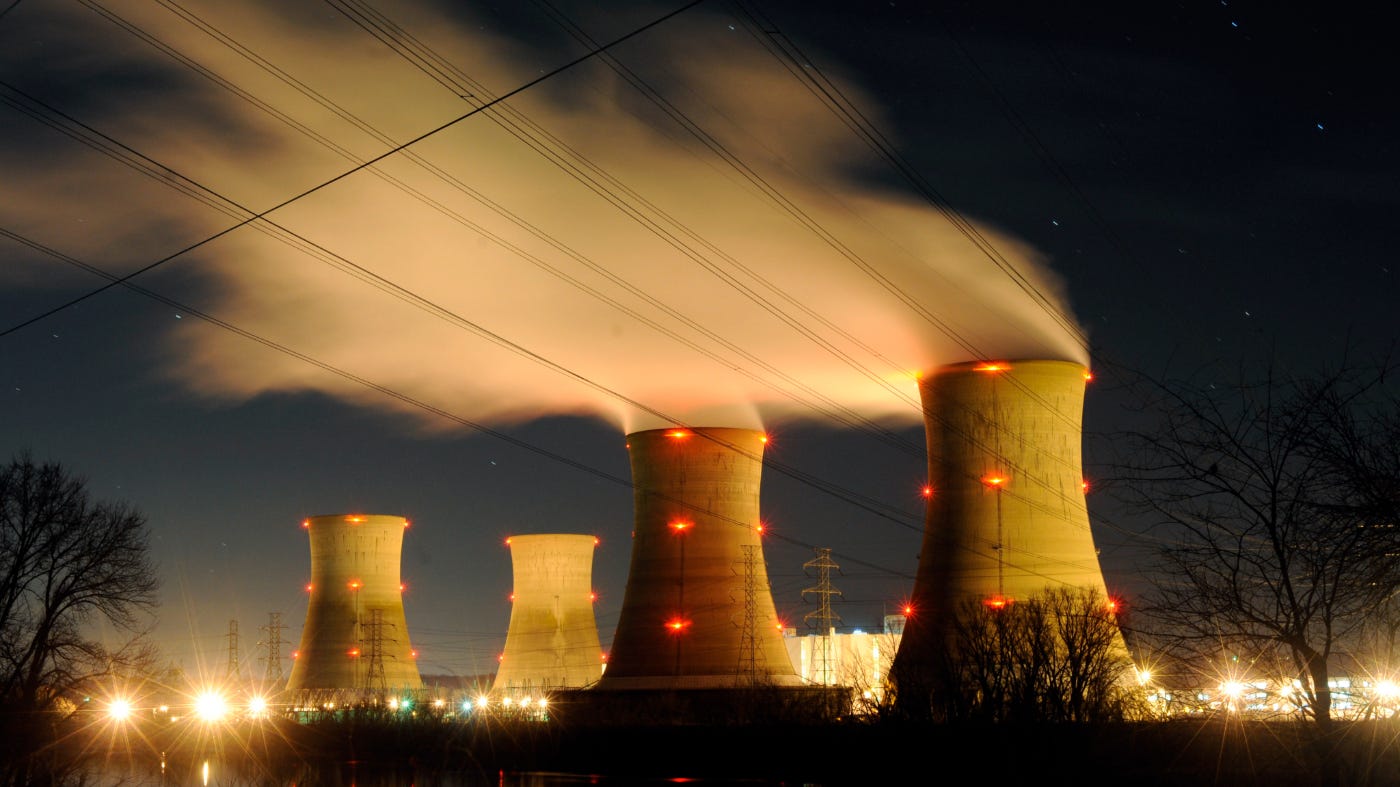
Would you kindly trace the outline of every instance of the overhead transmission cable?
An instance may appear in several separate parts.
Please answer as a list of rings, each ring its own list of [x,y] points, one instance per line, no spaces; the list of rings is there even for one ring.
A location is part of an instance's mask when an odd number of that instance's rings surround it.
[[[115,279],[76,298],[31,317],[0,331],[0,338],[5,336],[167,263],[255,221],[340,181],[380,161],[384,160],[469,118],[496,104],[525,91],[566,70],[595,56],[600,52],[626,41],[699,4],[705,0],[691,0],[682,6],[615,39],[598,50],[592,50],[557,67],[505,93],[444,123],[276,204],[206,238]]]
[[[804,399],[774,382],[738,365],[592,287],[554,265],[508,241],[406,183],[372,167],[370,171],[392,185],[513,254],[681,344],[766,387],[841,424],[864,431],[913,455],[921,455],[923,449],[835,400],[817,388],[801,382],[632,284],[489,198],[446,171],[408,150],[403,156],[441,180],[632,295],[818,401]],[[260,56],[172,0],[156,0],[171,11],[323,107],[382,142],[394,144],[389,137]],[[264,110],[266,105],[223,79],[215,82]],[[354,162],[354,154],[317,134],[312,138]],[[289,123],[295,130],[302,131],[300,124]],[[442,83],[444,78],[434,73],[434,79]],[[285,115],[276,112],[273,116],[283,120]],[[376,23],[378,29],[393,23]],[[187,60],[175,54],[179,63]],[[203,68],[196,73],[207,74]]]

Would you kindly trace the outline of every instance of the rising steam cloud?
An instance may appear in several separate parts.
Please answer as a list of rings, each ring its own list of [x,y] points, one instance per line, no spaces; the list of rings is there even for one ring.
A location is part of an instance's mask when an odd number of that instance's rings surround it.
[[[296,236],[244,226],[141,280],[149,288],[176,287],[199,309],[356,378],[351,379],[211,325],[181,320],[164,339],[166,370],[184,389],[232,402],[268,393],[318,391],[369,407],[399,409],[427,429],[456,427],[420,404],[480,423],[504,424],[557,414],[596,415],[627,431],[676,424],[758,427],[775,420],[843,417],[914,422],[920,418],[915,372],[971,358],[1031,357],[1086,361],[1085,349],[1045,260],[1033,248],[986,225],[960,228],[916,194],[870,185],[882,163],[766,53],[714,17],[693,11],[616,50],[617,57],[711,137],[704,144],[596,58],[513,98],[501,109],[470,118],[268,216]],[[396,18],[474,81],[473,96],[464,100],[349,23],[317,24],[240,6],[236,13],[209,5],[198,12],[325,100],[320,102],[158,8],[130,16],[257,102],[128,39],[92,55],[151,76],[153,86],[142,105],[93,107],[112,134],[246,206],[262,211],[353,166],[327,143],[363,160],[461,115],[492,92],[502,94],[560,63],[419,7]],[[34,207],[29,229],[53,232],[52,202],[94,219],[69,251],[125,271],[235,223],[107,162],[94,165],[90,192],[77,194],[70,179],[36,167],[0,190],[26,190]],[[85,17],[72,28],[105,43],[118,35]],[[874,118],[875,101],[846,90]]]

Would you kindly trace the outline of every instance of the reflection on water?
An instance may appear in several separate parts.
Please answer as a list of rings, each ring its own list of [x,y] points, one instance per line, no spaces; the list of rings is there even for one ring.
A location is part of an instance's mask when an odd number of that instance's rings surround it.
[[[821,787],[813,784],[800,785],[778,780],[739,778],[693,778],[679,775],[667,778],[613,777],[604,775],[545,772],[512,772],[450,771],[376,767],[354,762],[331,765],[307,765],[285,774],[245,773],[216,761],[205,760],[193,764],[192,772],[182,773],[161,761],[150,768],[105,768],[99,773],[92,773],[85,783],[110,787],[154,787],[198,785],[205,787],[576,787],[583,785],[599,785],[603,787],[658,787],[681,784],[709,787]]]

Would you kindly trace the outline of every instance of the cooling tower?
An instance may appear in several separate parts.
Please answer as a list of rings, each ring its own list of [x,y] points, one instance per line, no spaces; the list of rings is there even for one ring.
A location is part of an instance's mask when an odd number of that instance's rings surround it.
[[[784,646],[762,554],[759,515],[760,482],[765,436],[759,431],[730,428],[645,430],[628,436],[634,495],[634,532],[629,574],[607,667],[596,688],[600,691],[698,689],[802,685]]]
[[[311,517],[302,524],[309,531],[311,554],[311,578],[306,622],[287,688],[290,692],[323,691],[379,692],[422,688],[421,679],[410,642],[402,600],[400,563],[403,535],[408,523],[403,517],[380,515],[336,515]]]
[[[590,535],[544,534],[512,536],[507,542],[511,550],[514,585],[511,613],[506,640],[492,691],[516,696],[556,688],[580,688],[593,685],[602,673],[601,648],[593,608],[591,569],[596,538]]]
[[[926,428],[930,495],[910,614],[896,662],[897,673],[932,657],[942,626],[955,608],[970,597],[995,606],[1030,597],[1049,587],[1091,588],[1108,598],[1089,524],[1084,492],[1081,452],[1081,422],[1087,370],[1077,363],[1048,360],[1024,360],[998,363],[965,363],[942,367],[919,381]]]

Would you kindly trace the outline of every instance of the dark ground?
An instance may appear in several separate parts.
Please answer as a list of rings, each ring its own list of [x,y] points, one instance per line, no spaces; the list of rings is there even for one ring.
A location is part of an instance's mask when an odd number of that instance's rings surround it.
[[[153,769],[163,751],[170,784],[192,783],[179,774],[197,774],[202,760],[220,762],[225,784],[290,785],[294,784],[355,785],[505,784],[504,773],[539,772],[602,775],[611,784],[680,778],[832,786],[908,783],[918,773],[920,783],[947,780],[985,785],[1058,784],[1163,787],[1179,785],[1237,785],[1241,787],[1400,785],[1400,721],[1341,722],[1330,736],[1320,737],[1312,722],[1244,722],[1218,719],[1107,725],[947,726],[885,722],[721,724],[629,724],[570,719],[566,715],[548,722],[478,718],[472,720],[392,717],[326,718],[308,721],[266,720],[200,730],[189,727],[131,731],[115,737],[112,727],[94,724],[84,735],[70,737],[57,762],[85,750],[89,764],[108,772],[159,773]]]

